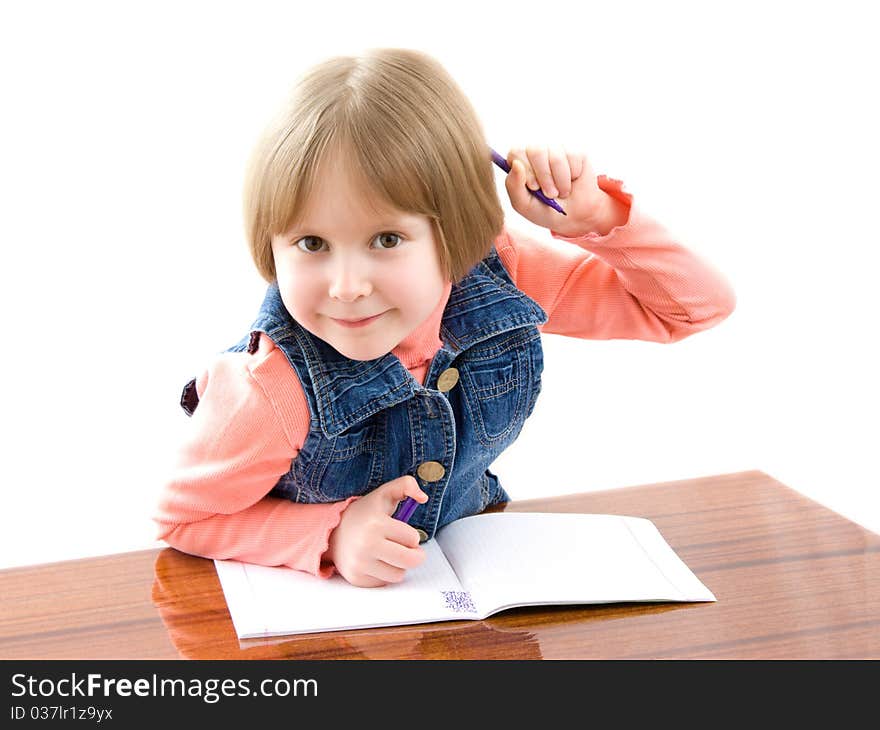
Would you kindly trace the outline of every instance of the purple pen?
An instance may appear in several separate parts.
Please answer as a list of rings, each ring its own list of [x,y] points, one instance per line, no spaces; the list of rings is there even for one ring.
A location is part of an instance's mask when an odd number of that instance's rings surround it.
[[[411,497],[407,497],[398,507],[393,516],[394,518],[407,523],[418,505],[418,503]]]
[[[556,210],[561,214],[566,215],[565,211],[561,207],[555,200],[545,196],[540,188],[534,191],[527,188],[530,193],[542,202]],[[509,173],[511,169],[505,158],[498,153],[494,149],[490,148],[493,162],[506,173]]]

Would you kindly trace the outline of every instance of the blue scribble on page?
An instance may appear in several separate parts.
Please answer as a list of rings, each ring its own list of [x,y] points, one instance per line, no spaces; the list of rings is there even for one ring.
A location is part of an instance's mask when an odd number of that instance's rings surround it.
[[[476,608],[469,592],[449,591],[441,591],[446,602],[446,608],[458,613],[476,613]]]

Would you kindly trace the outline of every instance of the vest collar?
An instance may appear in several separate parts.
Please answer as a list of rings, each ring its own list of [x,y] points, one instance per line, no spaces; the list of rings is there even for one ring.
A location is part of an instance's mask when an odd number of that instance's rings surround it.
[[[396,356],[390,353],[374,360],[358,361],[347,358],[321,339],[314,336],[292,319],[283,304],[277,284],[273,283],[269,287],[258,317],[251,330],[264,332],[283,350],[293,365],[288,348],[295,347],[304,355],[315,398],[320,426],[328,438],[338,435],[364,419],[410,398],[422,388]],[[478,264],[458,284],[453,284],[440,326],[443,348],[454,356],[489,338],[514,329],[542,324],[548,319],[542,308],[514,285],[493,248],[489,256]]]

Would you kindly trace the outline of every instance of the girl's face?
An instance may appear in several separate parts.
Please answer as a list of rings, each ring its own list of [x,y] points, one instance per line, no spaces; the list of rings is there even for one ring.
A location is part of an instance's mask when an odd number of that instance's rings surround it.
[[[431,220],[425,216],[408,213],[385,206],[372,206],[362,191],[353,185],[341,158],[329,159],[318,179],[301,218],[288,232],[272,237],[272,249],[281,297],[290,315],[309,332],[325,341],[342,354],[354,360],[371,360],[387,354],[433,313],[448,282],[441,269]]]

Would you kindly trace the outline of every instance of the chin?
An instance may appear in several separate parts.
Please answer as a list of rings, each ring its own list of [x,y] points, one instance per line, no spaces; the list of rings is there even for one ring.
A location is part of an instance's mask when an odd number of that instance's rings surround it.
[[[391,351],[392,347],[385,348],[384,346],[373,347],[361,346],[347,346],[344,344],[335,342],[331,340],[324,340],[341,354],[350,359],[358,361],[367,361],[377,359],[387,354]]]
[[[368,361],[377,359],[382,357],[390,352],[390,350],[372,351],[361,350],[351,351],[347,351],[337,348],[336,348],[340,353],[352,360],[359,361]]]

